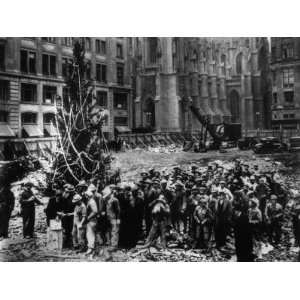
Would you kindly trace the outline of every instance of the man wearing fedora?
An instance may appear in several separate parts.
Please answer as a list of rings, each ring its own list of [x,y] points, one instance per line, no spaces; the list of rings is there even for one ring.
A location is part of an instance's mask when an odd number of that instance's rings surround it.
[[[183,229],[184,231],[184,226],[185,220],[184,220],[186,208],[186,196],[184,188],[184,184],[179,180],[178,179],[175,183],[175,189],[173,202],[171,206],[171,213],[172,223],[175,230],[180,233]]]
[[[170,208],[164,196],[163,195],[159,195],[159,196],[156,200],[151,203],[152,223],[151,229],[148,236],[145,244],[142,248],[150,247],[150,246],[154,245],[157,239],[160,238],[161,247],[166,248],[167,244],[166,243],[166,236],[168,215],[170,214]]]
[[[109,234],[109,244],[111,248],[111,250],[116,250],[118,247],[119,241],[120,219],[120,206],[118,198],[114,196],[113,186],[104,189],[102,193],[103,193],[103,197],[106,201],[107,205],[106,204],[107,215],[109,226],[108,230]]]
[[[75,250],[84,251],[85,245],[85,233],[87,209],[85,204],[84,203],[82,198],[80,194],[75,194],[72,201],[75,206],[74,213],[74,218],[72,234],[73,240],[73,247]]]
[[[75,193],[75,189],[73,185],[69,184],[65,184],[64,187],[64,191],[62,195],[62,213],[61,211],[60,215],[62,218],[62,224],[64,237],[63,240],[63,248],[72,248],[72,236],[74,213],[74,209],[75,205],[72,201]]]
[[[15,198],[13,193],[11,192],[10,187],[10,183],[4,181],[2,187],[0,187],[0,239],[3,238],[8,238],[9,219],[14,208],[15,202]]]
[[[32,189],[33,185],[32,182],[26,182],[24,185],[23,193],[22,191],[20,198],[21,209],[21,213],[23,220],[23,234],[24,238],[33,238],[34,234],[35,216],[35,204],[42,205],[41,201],[33,194]]]
[[[215,229],[215,236],[216,244],[217,248],[221,248],[225,246],[226,244],[227,236],[229,235],[231,226],[232,211],[232,207],[231,203],[224,192],[219,192],[218,197],[218,201],[216,210]]]
[[[86,195],[88,200],[86,208],[86,233],[87,243],[88,249],[86,254],[93,254],[95,249],[96,234],[97,224],[97,220],[98,210],[96,201],[94,195],[91,191],[87,190]]]
[[[270,197],[270,202],[266,204],[266,209],[265,213],[269,239],[270,243],[274,243],[276,245],[280,242],[281,238],[281,234],[282,232],[281,230],[283,218],[283,211],[282,207],[278,202],[278,198],[276,195],[272,194]]]

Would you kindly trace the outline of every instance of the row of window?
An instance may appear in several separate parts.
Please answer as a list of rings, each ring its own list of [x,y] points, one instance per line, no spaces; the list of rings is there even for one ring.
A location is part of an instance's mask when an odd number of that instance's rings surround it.
[[[106,55],[107,51],[107,45],[105,40],[97,39],[95,41],[95,52],[101,55]],[[61,40],[62,45],[66,46],[71,47],[74,45],[75,38],[71,37],[62,37]],[[81,38],[81,42],[83,42],[85,46],[85,50],[90,51],[92,50],[92,39],[89,37],[84,37],[86,38]],[[118,58],[122,58],[124,57],[123,50],[123,45],[119,43],[117,43],[116,48],[116,57]],[[57,42],[55,37],[41,37],[42,41],[55,44]]]
[[[37,103],[37,85],[28,83],[21,83],[21,102],[30,103]],[[43,104],[54,104],[55,100],[57,96],[57,87],[53,86],[43,85]],[[128,106],[127,99],[127,93],[114,93],[114,108],[117,109],[127,110]],[[0,80],[0,101],[5,102],[9,100],[9,80]],[[104,107],[108,107],[107,92],[103,91],[96,91],[96,97],[98,105]],[[66,86],[63,90],[63,98],[68,97],[68,92]]]
[[[281,72],[282,77],[283,87],[286,88],[293,88],[294,86],[294,77],[295,77],[294,73],[294,69],[291,67],[292,68],[288,68],[282,69],[282,74]],[[273,72],[273,86],[275,86],[278,84],[276,83],[277,79],[276,72]]]
[[[283,96],[284,94],[284,101],[289,104],[292,104],[294,101],[294,91],[284,91]],[[276,92],[274,93],[273,94],[273,102],[274,104],[278,104],[278,96]]]
[[[21,115],[21,125],[37,125],[38,121],[38,114],[34,112],[23,112]],[[51,122],[54,126],[56,124],[55,115],[52,113],[44,113],[43,116],[43,124],[51,124]],[[128,117],[115,117],[114,120],[114,125],[117,126],[128,126]],[[7,123],[9,115],[7,111],[1,110],[0,111],[0,123]],[[107,121],[105,125],[108,125]]]
[[[292,40],[288,39],[288,40],[283,42],[281,45],[280,52],[281,50],[280,55],[282,59],[286,59],[293,58],[294,56],[294,44]],[[272,58],[274,60],[276,60],[277,56],[277,50],[276,46],[273,46],[271,50]]]
[[[21,72],[25,73],[36,74],[36,53],[32,51],[26,50],[21,50],[20,62]],[[56,55],[44,54],[42,56],[42,71],[43,75],[52,76],[56,76],[57,72]],[[104,64],[96,64],[96,79],[98,82],[107,83],[107,66]],[[67,77],[70,73],[73,60],[70,58],[62,57],[62,76]],[[124,63],[117,63],[116,70],[117,78],[117,82],[120,86],[124,84]],[[86,65],[86,73],[85,75],[87,79],[91,79],[91,63],[89,60]]]

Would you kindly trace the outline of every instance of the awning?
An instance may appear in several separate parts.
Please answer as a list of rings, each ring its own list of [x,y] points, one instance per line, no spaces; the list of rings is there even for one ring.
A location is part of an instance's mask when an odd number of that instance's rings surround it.
[[[44,131],[46,131],[49,136],[58,136],[58,133],[56,129],[53,125],[53,124],[46,125],[45,123],[44,127]]]
[[[9,125],[5,124],[0,124],[0,137],[15,137],[15,135],[11,128],[10,129]]]
[[[127,133],[131,131],[129,128],[130,127],[124,126],[115,126],[116,131],[119,133]]]
[[[39,129],[38,125],[23,125],[23,129],[28,136],[29,137],[38,137],[43,136],[43,134],[41,130]]]

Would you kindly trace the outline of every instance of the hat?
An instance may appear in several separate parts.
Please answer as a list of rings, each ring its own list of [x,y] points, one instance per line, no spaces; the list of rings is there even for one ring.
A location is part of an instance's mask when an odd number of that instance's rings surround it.
[[[152,180],[150,180],[149,178],[145,180],[145,183],[148,184],[152,184]]]
[[[220,180],[220,185],[222,183],[226,184],[225,180]]]
[[[32,182],[30,181],[28,181],[24,183],[24,186],[27,187],[33,187],[34,186]]]
[[[196,177],[195,180],[195,182],[201,182],[202,180],[202,178],[200,177]]]
[[[255,180],[255,176],[251,175],[253,176],[250,176],[250,180]]]
[[[198,190],[198,188],[195,184],[192,188],[192,191]]]
[[[160,201],[165,201],[165,198],[163,194],[160,194],[157,200]]]
[[[95,192],[97,189],[95,185],[94,184],[90,184],[88,187],[88,190],[92,192]]]
[[[141,176],[145,176],[143,175],[147,176],[149,174],[147,172],[143,170],[140,174]]]
[[[72,203],[76,203],[82,200],[82,198],[79,194],[75,194],[72,200]]]
[[[277,200],[278,198],[276,195],[272,194],[270,198],[272,200]]]
[[[85,194],[88,198],[93,197],[93,193],[89,190],[88,189],[85,193]]]
[[[70,192],[76,191],[75,190],[75,189],[73,185],[69,184],[65,184],[64,187],[65,191]]]
[[[108,197],[112,194],[112,189],[109,187],[105,187],[107,188],[103,189],[102,194],[104,199]]]
[[[79,181],[79,183],[77,185],[77,187],[87,187],[88,186],[85,180],[83,180]]]
[[[175,182],[175,186],[179,186],[184,187],[184,184],[179,180],[178,180]]]
[[[169,183],[168,182],[166,179],[162,179],[160,183],[163,184]]]
[[[259,200],[258,199],[254,197],[255,198],[251,198],[250,201],[255,204],[256,204],[257,207],[259,204]]]
[[[154,179],[153,182],[153,184],[160,184],[160,180],[156,179]]]

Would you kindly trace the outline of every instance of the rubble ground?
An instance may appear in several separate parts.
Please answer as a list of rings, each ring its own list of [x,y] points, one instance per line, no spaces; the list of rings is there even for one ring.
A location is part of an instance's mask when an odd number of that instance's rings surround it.
[[[185,261],[194,262],[235,261],[234,246],[231,240],[227,251],[222,253],[214,249],[207,251],[192,249],[188,249],[185,243],[186,236],[178,235],[174,240],[170,240],[168,244],[168,249],[164,250],[152,247],[148,249],[141,249],[142,240],[136,248],[128,250],[119,250],[113,253],[104,248],[101,249],[99,254],[95,257],[88,257],[84,254],[79,254],[71,250],[64,250],[60,252],[55,252],[47,250],[47,232],[46,221],[44,212],[48,199],[46,196],[41,198],[44,205],[38,206],[36,208],[35,238],[26,240],[22,238],[22,219],[19,214],[18,197],[20,190],[20,184],[30,178],[39,189],[35,189],[38,196],[46,183],[44,170],[39,170],[29,174],[24,180],[15,183],[12,189],[16,197],[16,206],[10,222],[10,238],[5,240],[0,241],[0,261],[120,261],[163,261],[168,262]],[[254,163],[259,165],[264,168],[268,168],[276,165],[286,172],[284,180],[290,189],[298,190],[300,175],[293,171],[292,167],[287,168],[279,161],[283,157],[256,156],[250,151],[239,151],[235,149],[231,149],[223,153],[213,151],[205,153],[181,152],[165,153],[140,150],[132,150],[115,154],[115,158],[111,167],[121,169],[122,180],[127,181],[133,181],[137,179],[141,171],[153,168],[159,170],[170,169],[176,165],[187,167],[191,164],[196,164],[205,166],[208,162],[217,160],[223,162],[224,166],[231,164],[234,158],[239,158],[247,161],[250,165]],[[263,250],[263,257],[262,261],[297,261],[298,249],[293,247],[293,241],[291,223],[287,218],[283,228],[283,240],[279,247],[275,248],[268,244],[264,245]],[[292,157],[289,161],[293,161]]]

